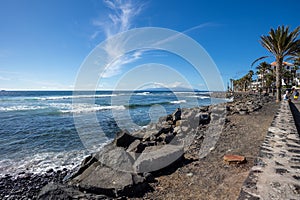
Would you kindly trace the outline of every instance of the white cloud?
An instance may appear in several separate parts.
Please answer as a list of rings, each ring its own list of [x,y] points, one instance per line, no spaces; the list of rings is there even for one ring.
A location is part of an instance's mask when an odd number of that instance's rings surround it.
[[[107,78],[120,74],[122,71],[122,67],[126,64],[131,63],[141,58],[142,54],[143,54],[143,50],[138,50],[133,53],[134,54],[126,55],[122,56],[122,57],[117,59],[108,66],[107,65],[107,70],[103,73],[101,77],[106,78]]]
[[[107,19],[97,19],[93,21],[93,25],[97,26],[101,30],[105,33],[106,39],[118,33],[126,31],[130,29],[132,25],[134,18],[140,13],[142,9],[142,5],[137,2],[133,3],[132,1],[124,0],[104,0],[104,4],[109,8],[110,12],[108,15]],[[126,41],[122,41],[118,40],[117,42],[108,42],[106,46],[105,45],[105,50],[108,55],[108,60],[114,59],[114,63],[110,63],[102,77],[108,78],[120,74],[122,71],[122,65],[130,63],[140,58],[142,51],[138,51],[131,55],[119,56],[125,54],[124,45]],[[97,30],[91,37],[93,40],[97,37],[101,31]],[[118,58],[119,60],[115,59]]]

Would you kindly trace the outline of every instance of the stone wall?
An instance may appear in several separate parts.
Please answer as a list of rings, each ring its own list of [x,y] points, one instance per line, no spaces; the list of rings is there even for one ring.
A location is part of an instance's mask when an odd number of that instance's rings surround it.
[[[300,199],[300,140],[292,113],[288,102],[282,100],[280,107],[273,120],[263,143],[260,148],[260,152],[256,160],[256,161],[243,185],[238,199],[242,200],[247,199]]]

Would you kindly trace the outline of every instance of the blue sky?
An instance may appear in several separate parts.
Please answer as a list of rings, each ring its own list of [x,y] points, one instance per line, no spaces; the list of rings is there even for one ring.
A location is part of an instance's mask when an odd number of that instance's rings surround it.
[[[148,27],[160,27],[182,32],[196,41],[202,46],[214,61],[226,85],[230,78],[239,78],[250,70],[250,65],[255,59],[268,53],[258,42],[261,35],[268,33],[271,27],[275,28],[279,25],[289,25],[292,29],[299,25],[299,12],[300,2],[296,0],[288,0],[284,1],[272,0],[261,1],[257,0],[246,1],[234,0],[221,1],[212,0],[208,1],[194,0],[183,1],[169,0],[127,1],[77,0],[0,0],[0,89],[15,90],[72,90],[81,66],[85,59],[97,45],[115,34],[135,28]],[[125,54],[113,63],[111,68],[99,79],[98,89],[114,89],[119,80],[138,66],[145,66],[149,63],[155,62],[165,67],[171,71],[175,71],[184,76],[192,87],[205,90],[205,82],[202,77],[198,75],[190,64],[167,52],[157,51],[136,51]],[[167,69],[159,73],[154,73],[153,76],[157,77],[157,81],[153,80],[153,85],[163,85],[167,87],[185,87],[186,85],[175,76],[165,78],[169,73]],[[130,75],[132,83],[123,83],[122,88],[132,89],[135,79],[142,79],[151,74],[140,69],[136,76]]]

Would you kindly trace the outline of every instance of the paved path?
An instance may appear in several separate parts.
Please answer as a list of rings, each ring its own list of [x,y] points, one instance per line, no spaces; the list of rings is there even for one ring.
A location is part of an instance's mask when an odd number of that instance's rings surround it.
[[[269,127],[267,135],[260,149],[260,152],[258,157],[256,163],[251,170],[248,177],[244,183],[239,198],[240,200],[249,199],[279,199],[277,200],[286,199],[300,199],[300,140],[297,128],[300,130],[300,102],[291,103],[290,105],[287,101],[282,101],[279,109],[275,116],[271,126]],[[291,109],[293,113],[292,115]]]

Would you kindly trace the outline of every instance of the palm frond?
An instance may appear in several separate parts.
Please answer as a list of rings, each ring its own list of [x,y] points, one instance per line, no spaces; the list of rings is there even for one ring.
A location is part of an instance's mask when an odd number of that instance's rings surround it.
[[[271,57],[269,56],[263,56],[257,59],[253,62],[252,61],[251,67],[258,61],[264,59],[268,57]]]

